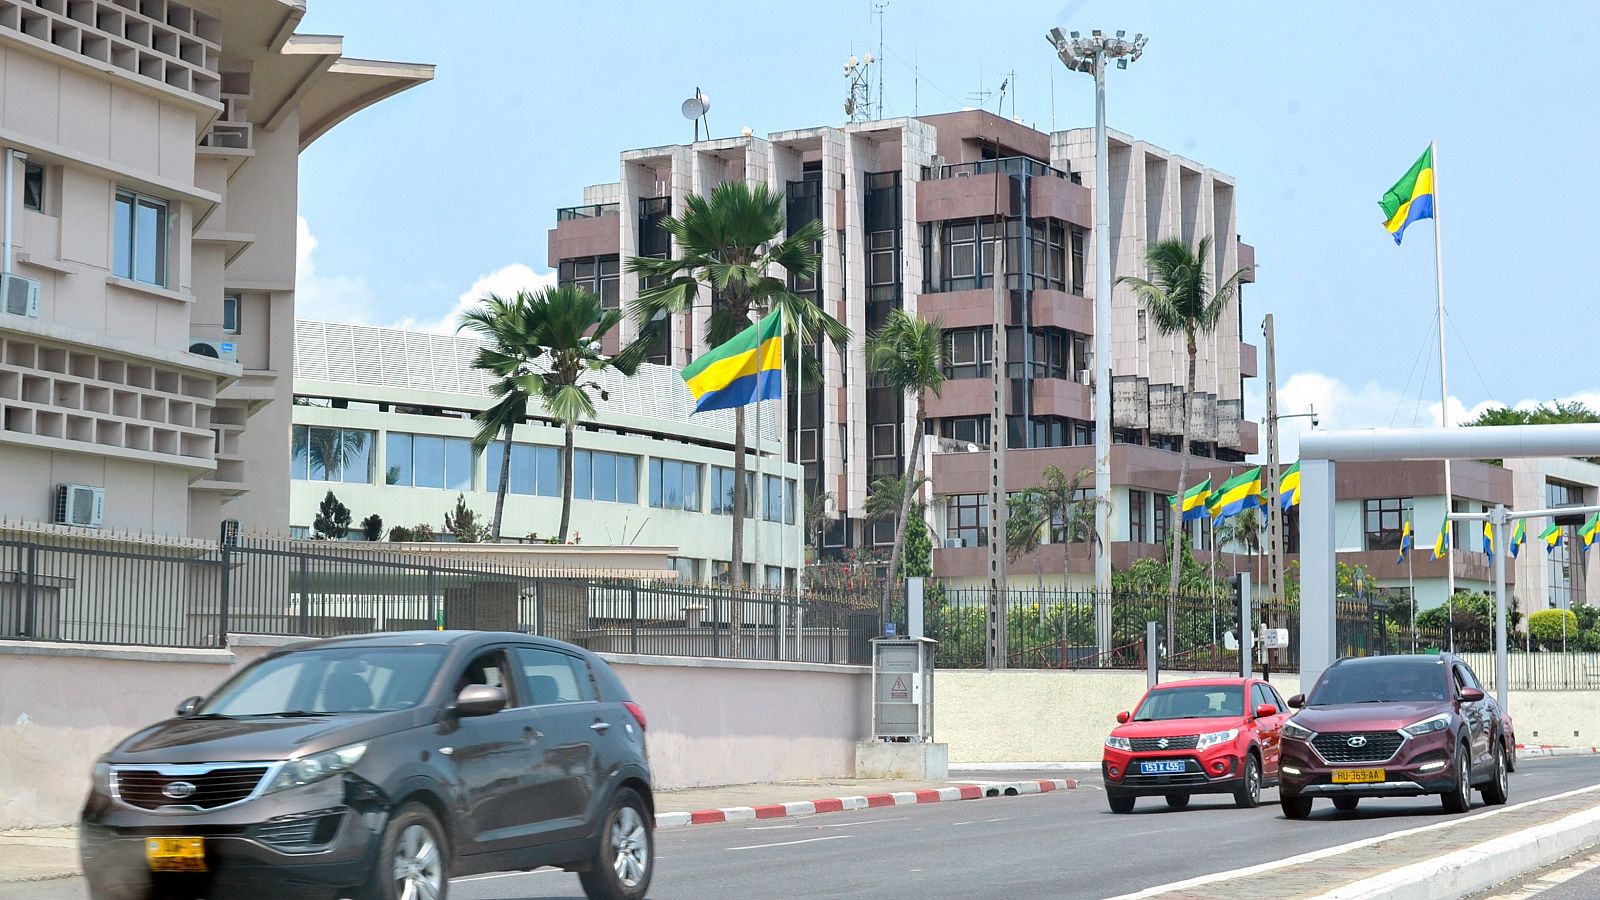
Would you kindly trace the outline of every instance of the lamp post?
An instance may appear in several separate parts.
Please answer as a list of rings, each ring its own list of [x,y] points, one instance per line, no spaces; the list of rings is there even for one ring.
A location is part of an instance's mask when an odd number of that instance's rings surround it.
[[[1093,394],[1095,459],[1095,495],[1102,501],[1095,504],[1095,527],[1102,540],[1094,542],[1096,591],[1105,597],[1111,590],[1111,566],[1109,554],[1109,500],[1111,493],[1110,457],[1112,442],[1111,389],[1111,260],[1109,238],[1110,222],[1108,144],[1106,129],[1105,80],[1106,63],[1114,59],[1120,69],[1139,58],[1148,39],[1140,32],[1129,40],[1121,30],[1111,37],[1096,29],[1086,38],[1075,30],[1068,35],[1053,27],[1046,36],[1067,69],[1092,75],[1095,82],[1096,113],[1095,124],[1094,240],[1095,262]]]

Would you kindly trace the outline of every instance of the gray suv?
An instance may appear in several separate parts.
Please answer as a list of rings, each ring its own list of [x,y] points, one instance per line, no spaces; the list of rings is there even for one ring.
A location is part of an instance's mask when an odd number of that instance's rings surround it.
[[[97,763],[79,827],[82,865],[95,900],[256,896],[377,900],[445,900],[450,876],[555,866],[577,872],[588,898],[638,900],[648,889],[653,867],[653,797],[645,744],[645,716],[604,661],[575,645],[520,634],[458,631],[380,634],[300,643],[275,651],[237,673],[209,697],[184,700],[173,717],[126,738]]]

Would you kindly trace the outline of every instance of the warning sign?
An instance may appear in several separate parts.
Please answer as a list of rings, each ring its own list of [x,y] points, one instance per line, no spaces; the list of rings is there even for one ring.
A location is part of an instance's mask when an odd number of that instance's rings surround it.
[[[890,701],[910,701],[909,690],[903,676],[896,676],[890,690]]]

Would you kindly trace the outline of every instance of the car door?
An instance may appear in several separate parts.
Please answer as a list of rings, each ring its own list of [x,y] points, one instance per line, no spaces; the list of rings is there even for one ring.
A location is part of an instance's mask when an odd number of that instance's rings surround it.
[[[1277,779],[1281,752],[1281,727],[1284,709],[1282,704],[1269,687],[1262,683],[1256,682],[1252,687],[1251,713],[1262,755],[1263,778],[1267,780]],[[1254,718],[1255,709],[1263,704],[1275,707],[1276,711],[1273,715],[1258,718]]]
[[[1475,676],[1465,664],[1456,661],[1453,667],[1455,695],[1458,700],[1461,713],[1468,723],[1474,772],[1483,772],[1491,762],[1493,726],[1490,704],[1486,694],[1483,700],[1469,702],[1459,699],[1463,688],[1473,688],[1482,691],[1482,687]]]
[[[451,698],[468,684],[485,684],[503,688],[508,694],[507,708],[487,716],[456,718],[443,737],[439,753],[450,760],[461,794],[461,815],[464,855],[509,850],[523,845],[534,824],[531,816],[532,772],[536,765],[535,728],[532,711],[524,701],[505,648],[496,648],[473,655],[453,676]]]
[[[603,715],[586,661],[552,647],[520,644],[513,649],[518,675],[526,689],[538,732],[529,801],[533,832],[541,844],[578,838],[587,832],[599,780],[603,777],[596,763],[596,745],[612,727],[622,726]]]

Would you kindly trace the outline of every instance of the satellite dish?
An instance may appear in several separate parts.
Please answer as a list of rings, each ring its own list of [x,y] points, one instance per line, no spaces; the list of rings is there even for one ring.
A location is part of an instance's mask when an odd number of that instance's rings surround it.
[[[681,106],[681,113],[687,119],[693,120],[703,117],[708,111],[710,107],[709,97],[697,91],[696,95],[684,101]]]

